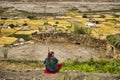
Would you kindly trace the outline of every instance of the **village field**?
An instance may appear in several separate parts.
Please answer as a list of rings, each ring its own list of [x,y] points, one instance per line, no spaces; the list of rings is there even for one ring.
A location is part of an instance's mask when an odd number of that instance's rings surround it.
[[[54,25],[57,25],[56,31],[61,31],[72,32],[70,33],[74,32],[74,26],[77,25],[79,27],[86,27],[91,29],[92,31],[92,32],[91,36],[96,38],[105,39],[109,35],[120,33],[120,17],[116,17],[112,15],[108,14],[107,15],[106,13],[104,18],[100,17],[102,15],[92,15],[92,19],[97,20],[95,21],[99,21],[99,24],[91,24],[94,26],[90,26],[88,25],[92,23],[89,22],[89,18],[83,18],[83,14],[78,15],[77,13],[71,13],[73,12],[69,13],[71,12],[67,13],[66,12],[67,16],[56,16],[56,18],[50,17],[49,17],[46,19],[31,19],[33,20],[29,19],[25,18],[26,19],[9,20],[0,20],[0,24],[5,24],[2,26],[4,26],[1,30],[0,45],[9,44],[10,44],[17,40],[17,38],[10,35],[17,34],[28,35],[32,34],[32,33],[37,31],[38,33],[38,28],[41,28],[44,33],[46,30],[46,26],[44,25],[47,21],[47,24],[50,24],[50,26],[54,27]],[[27,26],[31,29],[29,30],[21,30],[22,26],[26,23],[27,23]],[[11,24],[16,25],[16,27],[14,28],[9,28],[10,23]],[[79,16],[74,16],[77,15]],[[70,26],[72,27],[69,27]]]
[[[102,4],[97,2],[98,3],[94,3],[68,2],[48,2],[44,3],[38,2],[6,2],[2,1],[4,2],[0,2],[0,79],[6,80],[10,79],[15,80],[13,79],[20,80],[32,80],[30,79],[37,80],[41,79],[50,80],[48,79],[55,80],[119,80],[120,76],[119,72],[120,72],[120,35],[120,3],[106,3]],[[63,66],[61,70],[56,74],[49,77],[48,75],[44,74],[45,67],[44,62],[45,59],[48,55],[49,51],[55,51],[55,56],[59,61]],[[62,79],[58,79],[61,77]]]

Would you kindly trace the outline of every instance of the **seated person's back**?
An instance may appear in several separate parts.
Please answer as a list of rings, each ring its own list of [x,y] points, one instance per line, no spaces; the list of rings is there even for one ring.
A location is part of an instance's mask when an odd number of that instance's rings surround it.
[[[48,53],[48,57],[45,59],[44,63],[46,67],[46,71],[47,70],[51,72],[55,72],[58,71],[58,65],[57,67],[58,59],[57,60],[54,56],[54,52],[50,52],[52,53]]]

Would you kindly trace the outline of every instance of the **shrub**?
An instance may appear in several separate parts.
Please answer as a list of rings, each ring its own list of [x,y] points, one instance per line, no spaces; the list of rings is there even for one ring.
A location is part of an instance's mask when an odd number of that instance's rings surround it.
[[[57,22],[56,20],[55,24],[59,24],[58,20]]]
[[[69,29],[73,27],[71,26],[65,26]]]
[[[21,34],[14,34],[13,36],[17,38],[22,38],[27,41],[29,41],[31,39],[29,35]]]
[[[85,14],[81,17],[86,18],[87,18],[89,17]]]
[[[117,37],[113,35],[108,35],[110,36],[107,36],[108,41],[117,48],[120,48],[120,41]]]
[[[38,27],[38,30],[41,31],[43,29],[40,27]]]
[[[116,18],[118,18],[120,15],[114,14],[112,15]]]
[[[9,24],[10,27],[13,28],[17,26],[13,24]]]
[[[107,16],[103,15],[100,15],[100,18],[105,18]]]
[[[31,19],[35,19],[35,16],[27,16],[27,18]]]
[[[48,21],[43,23],[45,24],[43,25],[49,25]]]
[[[92,32],[90,28],[82,27],[80,27],[76,25],[74,27],[74,33],[76,34],[80,34],[89,35],[90,36]]]
[[[2,16],[1,20],[7,20],[9,18],[3,17]]]
[[[5,24],[0,24],[0,26],[3,26]]]
[[[94,23],[98,24],[101,22],[97,21]]]
[[[25,23],[21,26],[27,26],[29,24]]]

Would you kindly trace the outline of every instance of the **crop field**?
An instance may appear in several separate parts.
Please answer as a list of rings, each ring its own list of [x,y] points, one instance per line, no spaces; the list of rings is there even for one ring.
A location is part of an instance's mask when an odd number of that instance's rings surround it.
[[[17,38],[11,37],[1,37],[0,40],[0,45],[9,44],[10,44],[17,40]]]
[[[69,31],[74,31],[74,27],[73,25],[76,24],[80,27],[87,27],[86,24],[90,23],[88,22],[88,18],[83,18],[81,15],[77,16],[77,15],[72,17],[68,16],[64,17],[61,16],[61,18],[59,17],[61,19],[47,18],[46,20],[42,19],[38,20],[22,19],[14,20],[0,20],[0,24],[4,24],[3,23],[6,25],[12,24],[17,25],[17,27],[12,29],[3,28],[1,31],[2,37],[3,37],[7,36],[6,37],[15,33],[16,34],[22,34],[29,35],[34,32],[39,30],[38,29],[38,28],[42,28],[44,30],[46,29],[44,23],[46,23],[46,22],[52,26],[54,25],[58,25],[56,26],[59,27],[55,30],[63,30],[65,29],[65,32],[67,29],[67,31],[71,30]],[[92,36],[98,38],[100,38],[99,34],[100,36],[102,33],[101,39],[106,39],[106,36],[113,34],[120,33],[120,28],[115,28],[115,24],[119,24],[120,22],[120,18],[118,17],[119,18],[115,18],[111,15],[104,15],[107,17],[103,18],[100,18],[100,15],[93,15],[94,19],[98,20],[99,22],[100,20],[100,23],[96,25],[100,27],[98,28],[91,28],[92,30]],[[27,31],[19,31],[19,30],[22,26],[24,23],[28,23],[26,24],[33,30]],[[2,44],[6,43],[1,37],[0,40],[0,44],[4,45]],[[12,39],[10,39],[6,42],[8,43],[13,42],[9,40],[13,40]],[[72,25],[72,26],[71,29],[68,29],[67,26],[71,26]],[[68,14],[74,14],[72,13],[68,12],[70,13]],[[15,38],[13,38],[13,39],[14,42]],[[64,28],[60,28],[62,27],[66,27]],[[5,38],[3,39],[7,39],[9,38]],[[56,23],[57,21],[57,24]]]
[[[3,36],[7,36],[11,35],[17,31],[14,29],[4,29],[4,28],[0,31],[2,31],[1,34]]]
[[[97,37],[98,39],[99,35],[99,34],[103,34],[103,35],[102,39],[106,39],[106,36],[110,35],[114,34],[112,35],[119,33],[120,33],[120,28],[115,28],[115,25],[109,22],[105,22],[101,24],[99,24],[100,28],[94,28],[93,31],[93,36]]]

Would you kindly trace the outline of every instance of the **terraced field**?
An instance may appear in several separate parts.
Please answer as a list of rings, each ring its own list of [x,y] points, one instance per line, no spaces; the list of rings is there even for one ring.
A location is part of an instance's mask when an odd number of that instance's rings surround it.
[[[88,23],[88,18],[83,18],[81,14],[81,16],[77,16],[71,17],[70,16],[66,17],[59,17],[60,19],[49,18],[46,20],[40,19],[42,20],[32,20],[26,19],[10,20],[0,20],[1,25],[3,22],[6,25],[12,24],[17,25],[15,24],[19,25],[15,28],[11,29],[3,28],[1,31],[3,32],[1,33],[3,37],[6,36],[6,37],[15,33],[18,34],[25,34],[29,35],[33,32],[39,31],[38,30],[38,28],[42,28],[42,30],[46,31],[46,26],[43,24],[46,22],[52,26],[57,25],[58,28],[57,27],[58,32],[60,30],[74,31],[74,24],[76,24],[80,27],[88,27],[85,25],[90,23],[89,21]],[[108,15],[107,14],[105,18],[97,18],[98,17],[100,16],[98,15],[93,15],[94,18],[92,19],[95,19],[101,22],[99,23],[101,24],[95,24],[100,27],[98,28],[91,28],[92,30],[92,36],[98,38],[100,37],[98,36],[102,34],[101,40],[102,39],[106,39],[106,36],[113,34],[115,34],[120,33],[120,28],[115,28],[116,24],[119,24],[120,20],[119,16],[118,18],[114,18],[114,16]],[[22,26],[25,23],[29,24],[27,25],[33,30],[29,31],[19,31]],[[72,25],[71,29],[66,26],[71,26]],[[2,43],[0,44],[4,43],[6,42],[0,42]],[[3,41],[1,40],[0,40],[0,41]],[[56,23],[57,21],[57,24]],[[3,38],[0,38],[1,39]]]

